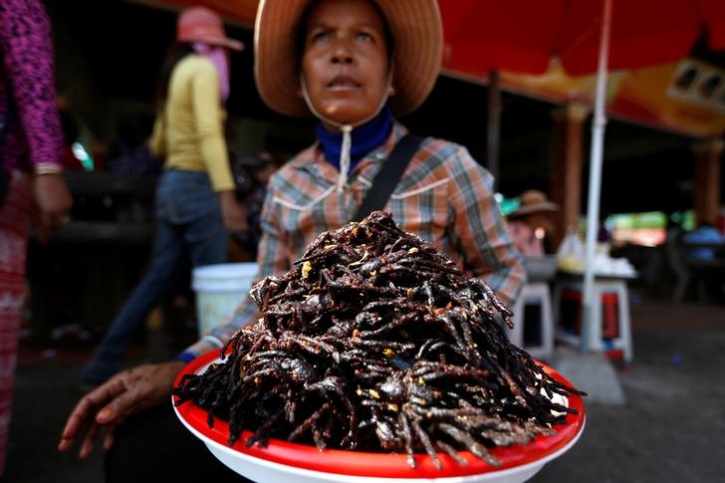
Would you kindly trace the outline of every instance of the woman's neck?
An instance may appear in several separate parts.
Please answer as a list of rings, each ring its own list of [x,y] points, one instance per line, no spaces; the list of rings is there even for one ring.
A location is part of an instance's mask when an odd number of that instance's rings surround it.
[[[385,106],[378,115],[368,122],[352,130],[351,135],[350,164],[349,171],[351,172],[359,161],[368,153],[377,147],[383,144],[390,134],[392,127],[392,114],[390,108]],[[328,129],[321,122],[317,127],[317,135],[324,151],[326,160],[340,170],[340,157],[342,149],[343,135],[342,131],[338,130],[333,131]]]

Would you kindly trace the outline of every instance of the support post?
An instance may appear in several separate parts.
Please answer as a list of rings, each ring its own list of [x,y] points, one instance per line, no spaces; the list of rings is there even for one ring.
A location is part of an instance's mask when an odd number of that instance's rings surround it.
[[[499,161],[500,139],[501,98],[500,85],[500,76],[498,71],[493,70],[489,72],[488,94],[488,111],[487,134],[487,168],[493,176],[494,180],[494,192],[498,191],[499,179]]]
[[[725,142],[719,139],[697,144],[692,149],[695,155],[695,175],[694,206],[697,222],[707,221],[716,224],[719,213],[720,185],[722,166],[722,154],[725,147]]]
[[[568,226],[576,227],[581,213],[581,195],[582,191],[581,182],[583,158],[583,125],[591,110],[587,106],[573,104],[556,109],[551,113],[555,123],[555,155],[554,168],[551,180],[551,200],[559,205],[559,211],[556,215],[555,222],[555,232],[552,237],[553,246],[558,247],[566,234]]]
[[[603,18],[601,27],[600,46],[596,90],[594,118],[592,125],[592,134],[586,232],[585,247],[585,254],[582,326],[581,336],[582,344],[581,350],[585,353],[588,349],[587,342],[594,318],[595,304],[599,304],[600,300],[594,300],[594,262],[599,213],[605,128],[607,120],[605,109],[605,100],[607,81],[610,33],[612,17],[612,6],[613,0],[605,0],[603,7]]]

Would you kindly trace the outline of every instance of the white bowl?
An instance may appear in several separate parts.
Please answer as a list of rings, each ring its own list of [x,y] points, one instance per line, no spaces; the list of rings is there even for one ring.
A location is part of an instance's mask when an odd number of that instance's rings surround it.
[[[527,273],[528,282],[545,281],[553,279],[556,274],[558,266],[558,261],[556,255],[545,255],[540,257],[528,256],[524,257],[524,266]]]
[[[438,455],[444,469],[438,471],[429,455],[416,454],[417,468],[409,467],[406,454],[371,453],[341,450],[320,450],[315,447],[271,439],[265,447],[253,446],[247,447],[245,441],[252,434],[245,431],[240,439],[231,447],[227,445],[229,430],[227,422],[215,418],[213,429],[207,426],[207,412],[189,401],[174,408],[181,422],[197,437],[204,442],[211,453],[227,466],[239,474],[256,482],[314,483],[319,482],[354,483],[421,483],[425,482],[452,483],[517,483],[526,481],[534,475],[548,462],[560,456],[577,442],[585,426],[584,406],[580,397],[572,394],[566,401],[567,406],[578,410],[578,415],[568,414],[565,424],[555,427],[556,434],[549,436],[538,435],[530,444],[493,448],[488,451],[502,463],[497,469],[466,451],[459,453],[469,464],[461,465],[445,454]],[[188,365],[177,378],[176,386],[184,374],[197,374],[203,372],[211,363],[220,361],[218,350],[201,356]],[[556,379],[570,386],[570,383],[554,370],[542,364],[544,369]]]

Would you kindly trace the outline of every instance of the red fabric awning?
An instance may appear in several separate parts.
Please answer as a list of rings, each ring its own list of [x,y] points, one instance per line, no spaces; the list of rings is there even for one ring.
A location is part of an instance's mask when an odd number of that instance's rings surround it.
[[[602,15],[602,0],[439,0],[445,34],[444,68],[455,73],[478,76],[487,74],[490,69],[539,75],[546,72],[553,57],[557,57],[568,74],[575,75],[593,73],[597,67],[599,31]],[[725,0],[614,0],[609,69],[620,70],[674,62],[686,56],[703,30],[707,31],[710,49],[725,50]],[[259,0],[146,0],[146,3],[182,8],[193,5],[205,5],[217,11],[227,20],[253,26]]]
[[[249,27],[253,27],[259,0],[145,0],[144,3],[177,8],[179,9],[192,6],[205,6],[214,10],[226,20],[244,24]]]
[[[557,57],[565,71],[573,76],[595,72],[598,60],[599,38],[603,0],[570,1],[562,0],[457,0],[439,2],[443,18],[445,39],[444,66],[448,71],[475,76],[486,74],[490,70],[502,70],[540,75],[548,70],[550,59]],[[614,0],[609,63],[609,70],[629,69],[673,62],[687,56],[704,28],[708,31],[710,49],[725,49],[725,0]]]
[[[551,98],[553,88],[558,100],[591,103],[594,81],[583,80],[584,86],[578,84],[579,77],[596,72],[599,53],[599,38],[603,0],[439,0],[444,29],[445,42],[443,66],[446,73],[486,81],[490,70],[504,71],[503,85],[520,93],[541,98]],[[725,49],[725,0],[613,0],[609,71],[625,71],[655,66],[672,70],[674,64],[687,57],[700,36],[706,32],[709,47],[714,50]],[[710,135],[721,132],[722,123],[713,121],[717,113],[709,111],[707,104],[679,105],[688,100],[663,100],[666,87],[657,89],[657,100],[652,102],[653,91],[635,89],[647,102],[647,116],[636,115],[632,98],[625,113],[620,112],[623,101],[618,99],[613,114],[660,125],[697,135]],[[146,3],[178,8],[194,5],[205,5],[219,12],[226,20],[253,27],[259,0],[141,0]],[[646,85],[653,84],[652,76],[641,74],[636,79],[647,77]],[[547,75],[536,79],[521,76],[526,74]],[[560,71],[574,77],[560,77]],[[560,65],[552,65],[552,59],[557,59]],[[692,124],[698,116],[701,122]]]

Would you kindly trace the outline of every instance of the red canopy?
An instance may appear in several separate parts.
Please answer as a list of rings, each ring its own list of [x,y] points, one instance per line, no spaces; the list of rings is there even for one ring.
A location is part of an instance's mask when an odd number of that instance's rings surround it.
[[[444,68],[451,72],[476,76],[485,75],[490,70],[501,70],[539,75],[546,72],[552,57],[558,57],[567,73],[577,75],[596,72],[603,0],[439,0],[443,20],[445,37]],[[703,30],[707,30],[710,48],[716,50],[725,49],[725,0],[614,0],[609,70],[626,69],[674,62],[686,56]],[[252,27],[259,0],[145,0],[146,3],[183,7],[194,5],[205,5],[216,10],[226,18]]]
[[[592,73],[596,71],[603,0],[581,0],[577,1],[555,0],[448,0],[439,2],[443,18],[445,38],[444,67],[450,71],[477,76],[486,74],[490,70],[502,70],[533,74],[545,73],[552,58],[557,57],[567,73],[574,75]],[[725,49],[725,0],[615,0],[613,6],[609,70],[626,69],[673,62],[688,55],[703,29],[707,30],[710,48],[714,50]]]
[[[249,27],[253,27],[259,0],[143,0],[146,4],[182,8],[193,6],[205,6],[212,9],[227,20],[239,22]]]

